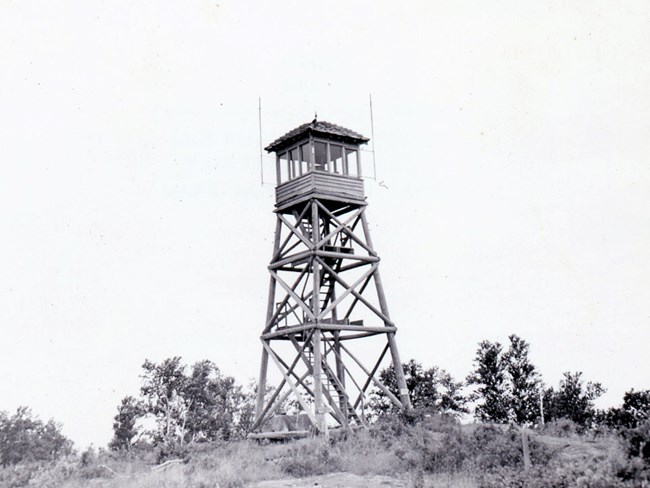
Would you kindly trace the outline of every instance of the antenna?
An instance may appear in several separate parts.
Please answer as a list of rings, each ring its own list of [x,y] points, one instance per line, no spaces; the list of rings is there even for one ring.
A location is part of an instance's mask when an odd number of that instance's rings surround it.
[[[372,96],[373,95],[369,94],[370,119],[371,125],[371,136],[373,143],[373,148],[372,152],[373,158],[373,177],[376,182],[376,178],[377,180],[376,171],[375,146],[374,128],[373,111],[373,107]]]
[[[264,184],[263,157],[263,153],[262,132],[262,113],[261,96],[258,99],[258,107],[259,129],[259,134],[260,156],[260,168],[261,186],[265,185]]]

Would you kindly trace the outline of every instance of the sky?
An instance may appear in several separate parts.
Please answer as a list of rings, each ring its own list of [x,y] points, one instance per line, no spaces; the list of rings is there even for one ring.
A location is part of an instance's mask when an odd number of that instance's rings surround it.
[[[107,445],[120,398],[138,393],[142,362],[180,356],[187,365],[208,358],[243,385],[257,378],[274,226],[273,160],[265,154],[261,181],[258,107],[261,98],[263,145],[315,116],[371,136],[369,95],[373,101],[376,179],[366,179],[370,226],[402,357],[445,368],[460,380],[469,373],[480,340],[505,342],[515,333],[530,343],[530,356],[548,385],[557,385],[564,371],[583,371],[585,379],[602,383],[608,391],[597,403],[601,408],[620,404],[625,390],[649,388],[650,286],[650,5],[645,1],[610,2],[430,1],[194,1],[0,0],[0,411],[27,405],[42,419],[55,418],[78,447]],[[363,152],[364,167],[371,177],[372,153]]]

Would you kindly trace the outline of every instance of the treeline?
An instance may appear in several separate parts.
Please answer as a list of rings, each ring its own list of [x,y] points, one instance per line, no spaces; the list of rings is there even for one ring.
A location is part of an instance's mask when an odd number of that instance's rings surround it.
[[[472,412],[477,421],[530,426],[563,419],[569,420],[584,429],[603,423],[608,419],[610,424],[616,423],[615,408],[605,412],[595,410],[594,401],[606,391],[600,383],[583,380],[583,372],[565,372],[557,387],[545,385],[537,368],[529,358],[529,344],[517,335],[510,335],[507,348],[498,342],[482,341],[479,345],[474,359],[472,372],[462,381],[457,381],[446,371],[437,367],[426,369],[417,361],[412,360],[403,365],[413,408],[428,413],[443,413],[457,417]],[[374,409],[381,414],[393,411],[393,407],[382,392],[375,392]],[[381,372],[381,378],[393,392],[398,391],[392,367]],[[638,396],[632,390],[629,395]]]
[[[470,374],[463,380],[455,380],[450,373],[437,366],[426,368],[413,359],[402,365],[413,409],[408,415],[412,417],[443,414],[457,419],[472,414],[477,421],[484,423],[511,424],[528,427],[560,422],[562,429],[581,431],[597,429],[617,430],[635,428],[650,415],[650,390],[637,392],[632,389],[626,393],[621,406],[603,410],[595,409],[595,400],[606,391],[600,383],[584,380],[582,372],[565,372],[557,386],[545,385],[538,370],[529,358],[530,344],[516,335],[510,335],[506,347],[498,342],[482,341],[478,346]],[[244,390],[232,377],[224,376],[216,365],[209,361],[201,361],[188,368],[181,363],[181,358],[174,357],[157,364],[147,360],[143,365],[142,384],[138,398],[127,396],[121,402],[114,423],[114,436],[109,447],[114,450],[148,449],[155,446],[165,453],[190,443],[240,439],[246,436],[253,420],[255,393],[254,387]],[[371,422],[385,417],[398,414],[396,407],[380,389],[374,389],[366,412]],[[380,380],[397,396],[398,390],[393,367],[380,371]]]
[[[427,369],[414,359],[403,365],[410,397],[416,415],[439,413],[457,418],[471,412],[477,421],[486,423],[509,424],[531,427],[561,421],[563,428],[580,431],[606,429],[617,431],[636,428],[650,418],[650,390],[636,391],[630,390],[624,394],[622,406],[602,410],[595,409],[595,402],[606,390],[600,383],[584,380],[582,372],[565,372],[557,387],[545,384],[537,368],[529,358],[530,344],[516,335],[510,335],[507,348],[498,342],[483,341],[479,344],[473,363],[473,371],[462,381],[457,381],[445,370],[435,366]],[[376,415],[395,414],[395,408],[382,391],[375,391],[372,407]],[[380,373],[382,380],[395,395],[398,391],[394,372],[391,366]]]
[[[498,342],[483,341],[478,345],[471,372],[461,381],[439,366],[425,367],[413,358],[403,366],[413,410],[405,414],[411,421],[437,414],[457,419],[471,415],[479,422],[536,427],[555,423],[565,430],[587,431],[610,430],[626,436],[638,456],[650,459],[650,390],[640,391],[629,390],[618,407],[601,410],[595,409],[594,402],[605,390],[601,383],[584,380],[582,372],[566,372],[557,386],[545,385],[537,368],[529,358],[530,345],[518,336],[510,335],[506,347]],[[246,437],[254,418],[255,386],[244,388],[210,361],[199,361],[190,367],[183,364],[179,356],[157,363],[147,360],[142,364],[141,386],[137,395],[124,397],[118,406],[113,425],[113,437],[109,445],[111,451],[157,450],[161,458],[191,444],[242,439]],[[27,408],[21,407],[13,416],[0,411],[0,465],[7,466],[23,462],[52,460],[73,453],[73,444],[61,432],[60,425],[52,420],[45,423],[34,417]],[[375,389],[366,411],[371,422],[400,415],[382,391]],[[381,381],[396,395],[398,390],[393,369],[389,367],[379,373]]]

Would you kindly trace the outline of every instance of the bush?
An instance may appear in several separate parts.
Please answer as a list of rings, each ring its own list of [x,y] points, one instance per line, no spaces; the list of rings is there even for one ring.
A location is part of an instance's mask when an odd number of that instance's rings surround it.
[[[541,432],[558,437],[569,437],[577,434],[582,429],[575,422],[567,418],[563,418],[548,422],[541,428]]]
[[[633,480],[646,482],[650,482],[650,419],[639,423],[636,427],[624,430],[621,434],[628,459],[628,461],[619,473],[621,477],[626,480]]]
[[[290,448],[285,457],[280,464],[282,471],[294,477],[304,477],[323,474],[340,470],[340,463],[337,453],[337,449],[333,448],[329,442],[319,439],[308,439],[310,440],[301,441]]]
[[[72,453],[72,442],[61,433],[61,426],[52,420],[45,423],[33,415],[30,409],[26,407],[19,407],[14,415],[10,417],[6,412],[0,412],[0,465],[4,467],[20,463],[55,460]]]

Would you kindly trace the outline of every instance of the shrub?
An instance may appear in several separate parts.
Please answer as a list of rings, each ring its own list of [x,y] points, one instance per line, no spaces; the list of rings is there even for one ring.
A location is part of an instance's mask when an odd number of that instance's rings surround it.
[[[650,482],[650,419],[638,423],[635,428],[626,429],[621,433],[628,460],[626,464],[619,473],[621,477],[626,480],[633,480],[646,483]]]
[[[6,412],[0,412],[0,465],[4,467],[20,463],[54,460],[72,453],[72,442],[61,433],[61,426],[52,420],[45,423],[33,416],[31,410],[26,407],[19,407],[14,415],[10,417]]]
[[[567,418],[562,418],[560,419],[551,421],[546,423],[541,429],[543,433],[559,437],[568,437],[572,436],[576,434],[581,430],[579,426],[573,421]]]
[[[303,477],[323,474],[339,470],[340,464],[336,449],[333,449],[329,442],[319,439],[310,439],[297,443],[291,447],[281,462],[280,466],[283,472],[295,477]]]

